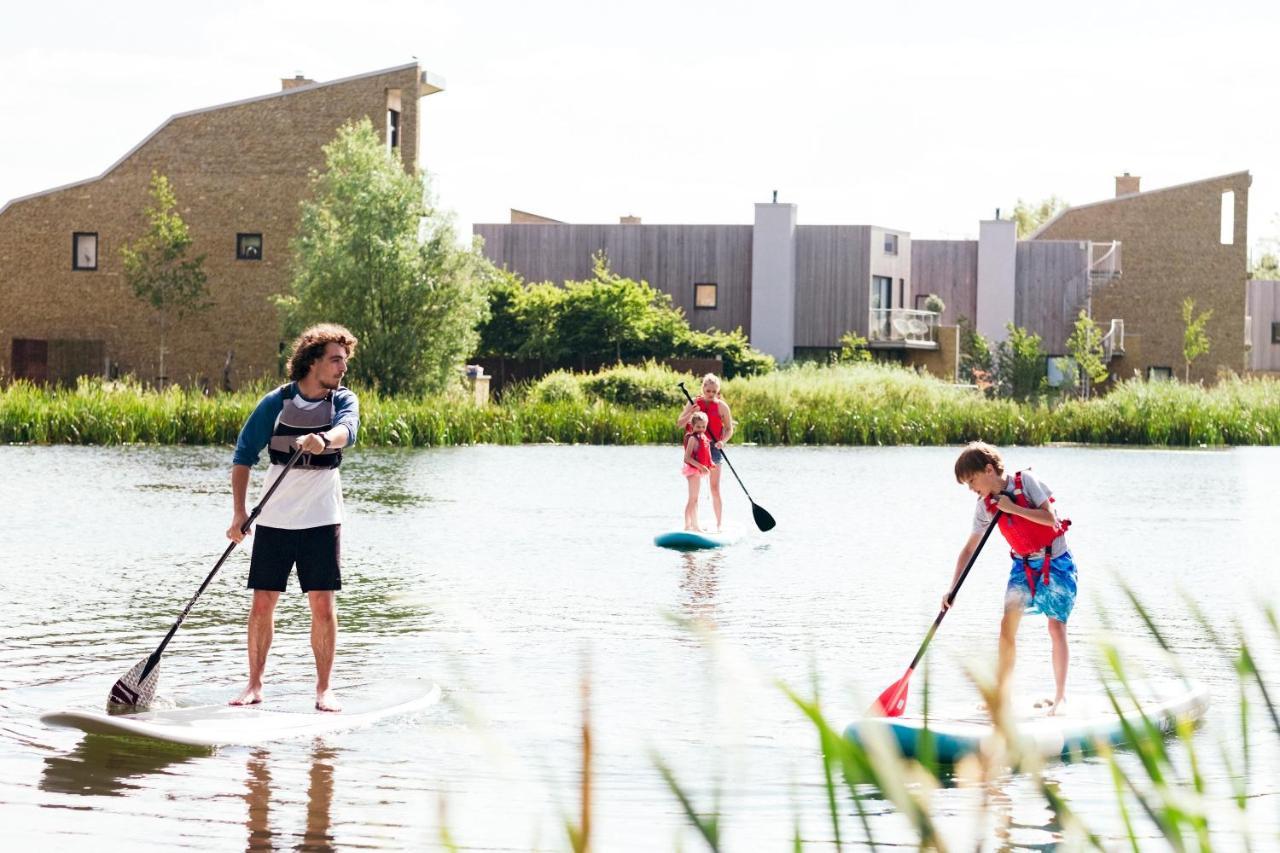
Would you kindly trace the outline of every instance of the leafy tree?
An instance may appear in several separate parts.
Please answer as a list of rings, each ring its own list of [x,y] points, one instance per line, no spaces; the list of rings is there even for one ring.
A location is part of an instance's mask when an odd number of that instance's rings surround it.
[[[1250,278],[1261,280],[1280,280],[1280,256],[1272,253],[1263,253],[1250,270]]]
[[[1063,210],[1068,206],[1067,202],[1056,195],[1052,195],[1036,203],[1029,203],[1019,198],[1010,218],[1015,222],[1017,238],[1021,239],[1028,236]]]
[[[670,298],[645,282],[625,278],[610,270],[605,253],[596,253],[593,257],[593,279],[580,282],[566,282],[561,317],[562,339],[565,347],[584,361],[589,357],[622,359],[624,344],[630,349],[643,348],[648,314],[654,309],[670,308]]]
[[[526,338],[527,334],[517,313],[517,306],[524,289],[522,280],[517,274],[504,270],[496,270],[488,290],[489,310],[477,330],[479,338],[477,354],[481,356],[498,356],[515,351]]]
[[[568,352],[562,341],[560,333],[560,321],[565,291],[549,281],[528,286],[516,302],[517,319],[526,337],[511,354],[517,358],[537,360],[541,366],[558,364]]]
[[[1042,394],[1047,390],[1046,356],[1040,337],[1010,322],[1006,324],[1008,336],[997,345],[995,355],[995,370],[999,395],[1020,401],[1025,401]]]
[[[1105,381],[1109,372],[1103,360],[1102,332],[1096,323],[1088,314],[1086,310],[1081,309],[1073,326],[1073,330],[1066,342],[1066,349],[1074,363],[1074,370],[1079,373],[1081,396],[1088,399],[1091,384]],[[1067,359],[1060,359],[1058,368],[1065,373],[1073,370]]]
[[[351,362],[353,378],[389,394],[438,392],[454,381],[463,359],[475,351],[478,338],[476,327],[486,314],[488,288],[502,278],[474,244],[469,250],[458,247],[450,218],[432,206],[424,176],[408,174],[377,137],[368,118],[344,125],[325,149],[325,172],[312,174],[312,199],[303,202],[300,229],[294,243],[294,274],[291,293],[280,299],[288,334],[322,319],[343,323],[360,339],[359,357]]]
[[[157,381],[167,381],[165,369],[166,337],[171,324],[182,320],[186,314],[202,312],[212,304],[208,301],[207,275],[203,269],[204,254],[188,259],[186,255],[192,241],[187,225],[177,211],[176,197],[166,176],[153,171],[150,183],[150,203],[145,210],[148,223],[148,232],[121,248],[125,279],[131,286],[136,297],[150,305],[156,311],[159,327],[159,355]]]
[[[986,393],[993,392],[994,357],[988,341],[975,330],[968,318],[962,316],[957,320],[959,343],[959,368],[960,378],[977,386]]]
[[[868,362],[872,360],[872,355],[868,345],[868,339],[850,330],[840,337],[841,348],[835,360],[840,363],[847,363]]]
[[[924,304],[924,309],[941,315],[945,311],[946,307],[945,303],[939,295],[930,293],[926,298]]]
[[[1207,323],[1213,314],[1212,309],[1203,312],[1196,316],[1195,311],[1195,300],[1188,296],[1182,304],[1182,316],[1184,324],[1184,340],[1183,351],[1185,363],[1184,381],[1189,382],[1189,374],[1192,363],[1200,356],[1208,353],[1210,349],[1210,341],[1206,328]]]

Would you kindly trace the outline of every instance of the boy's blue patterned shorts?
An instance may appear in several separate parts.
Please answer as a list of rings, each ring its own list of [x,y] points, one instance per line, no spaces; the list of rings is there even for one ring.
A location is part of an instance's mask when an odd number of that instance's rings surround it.
[[[1013,561],[1006,592],[1006,609],[1012,604],[1022,604],[1027,614],[1041,614],[1066,624],[1074,605],[1077,592],[1077,570],[1069,551],[1050,560],[1050,582],[1046,585],[1042,583],[1041,569],[1043,564],[1043,555],[1029,559],[1036,583],[1034,598],[1028,584],[1023,559],[1017,559]]]

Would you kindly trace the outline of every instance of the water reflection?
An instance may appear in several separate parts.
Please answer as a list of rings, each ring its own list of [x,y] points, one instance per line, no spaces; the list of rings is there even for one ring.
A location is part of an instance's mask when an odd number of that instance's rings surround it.
[[[155,774],[166,773],[179,766],[208,755],[210,751],[108,736],[91,734],[85,735],[69,754],[46,757],[39,785],[42,790],[55,793],[90,796],[120,796],[143,786],[133,781]]]
[[[301,841],[295,844],[285,837],[285,833],[273,828],[272,813],[273,803],[278,804],[273,795],[270,753],[266,750],[255,750],[249,757],[246,769],[246,851],[268,851],[284,846],[304,851],[330,851],[334,849],[334,840],[331,831],[331,812],[334,790],[334,760],[339,752],[317,740],[311,755],[304,830]]]
[[[682,604],[682,611],[688,619],[698,621],[708,628],[716,627],[715,619],[719,588],[719,573],[724,561],[724,552],[717,551],[709,554],[700,554],[693,552],[681,553],[683,576],[680,582],[680,589],[686,594]]]

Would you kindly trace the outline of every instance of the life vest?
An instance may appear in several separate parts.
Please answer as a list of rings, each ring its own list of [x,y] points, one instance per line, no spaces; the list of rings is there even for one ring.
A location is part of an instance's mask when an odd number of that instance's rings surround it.
[[[713,465],[710,451],[711,445],[711,441],[706,431],[700,433],[690,433],[698,438],[698,440],[693,452],[693,457],[696,461],[709,468]],[[685,440],[687,445],[688,439],[688,435]]]
[[[303,408],[295,404],[298,394],[288,395],[288,386],[284,386],[286,397],[268,446],[268,452],[271,463],[286,465],[295,450],[294,441],[298,436],[327,431],[333,426],[335,409],[333,399],[334,394],[331,390],[320,403],[310,408]],[[341,449],[328,448],[318,454],[304,453],[293,467],[304,469],[319,469],[336,468],[340,465],[342,457]]]
[[[719,400],[709,401],[700,396],[694,401],[699,410],[706,414],[708,418],[708,425],[707,432],[714,442],[720,440],[723,434],[723,423],[720,413]],[[686,434],[692,432],[692,424],[686,424]]]
[[[1040,584],[1046,586],[1050,583],[1051,546],[1053,541],[1064,534],[1071,524],[1069,519],[1056,520],[1053,526],[1038,524],[1022,517],[1002,512],[999,518],[998,527],[1010,546],[1012,558],[1021,560],[1033,601],[1036,590],[1036,575],[1030,564],[1030,559],[1042,551],[1043,559]],[[1015,473],[1013,501],[1020,507],[1035,508],[1023,491],[1021,471]],[[988,495],[984,500],[986,510],[994,516],[998,509],[998,502]],[[1051,495],[1048,502],[1053,503],[1054,499]]]

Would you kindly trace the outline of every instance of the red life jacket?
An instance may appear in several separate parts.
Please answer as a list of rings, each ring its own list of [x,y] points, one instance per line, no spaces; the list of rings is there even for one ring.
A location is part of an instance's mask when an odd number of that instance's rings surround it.
[[[723,435],[723,422],[720,414],[719,401],[708,401],[701,396],[694,401],[699,410],[705,413],[708,418],[708,427],[707,431],[714,441],[720,440]],[[686,434],[692,431],[692,424],[686,424]]]
[[[711,440],[705,431],[701,433],[691,433],[691,435],[696,436],[698,440],[693,452],[693,457],[696,461],[709,468],[712,466],[711,451]],[[687,447],[687,444],[689,438],[688,434],[685,439]]]
[[[1019,516],[1003,513],[999,520],[999,530],[1011,546],[1011,556],[1015,559],[1021,559],[1033,600],[1036,589],[1035,573],[1030,566],[1030,558],[1042,551],[1041,584],[1047,586],[1050,580],[1051,545],[1054,540],[1065,533],[1071,524],[1069,519],[1057,520],[1053,526],[1042,525]],[[1014,474],[1014,502],[1020,507],[1035,508],[1023,491],[1021,471]],[[994,515],[998,508],[998,502],[989,496],[983,499],[988,512]],[[1051,495],[1049,503],[1055,502]]]

